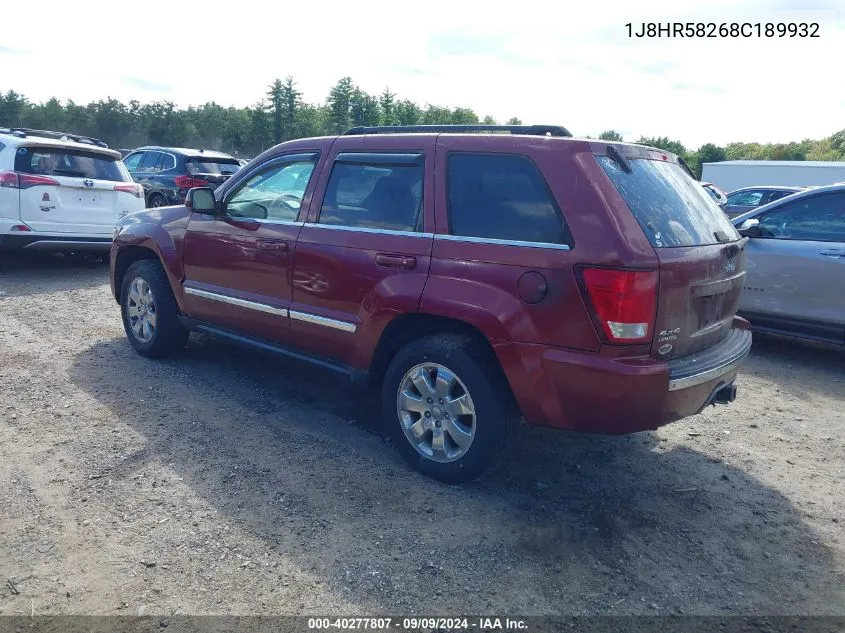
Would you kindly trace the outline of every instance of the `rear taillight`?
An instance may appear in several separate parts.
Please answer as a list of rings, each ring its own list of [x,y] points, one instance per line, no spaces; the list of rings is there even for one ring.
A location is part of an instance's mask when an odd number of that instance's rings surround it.
[[[138,198],[143,198],[143,189],[142,185],[134,183],[126,184],[119,184],[114,186],[114,191],[130,193],[131,194]]]
[[[646,271],[604,268],[587,268],[581,270],[585,289],[595,315],[608,341],[612,343],[643,343],[651,339],[656,307],[658,278],[658,271]]]
[[[9,230],[13,232],[31,232],[32,230],[30,227],[24,224],[16,224],[18,225],[13,225]]]
[[[174,180],[175,184],[181,189],[190,189],[196,187],[204,187],[209,185],[207,181],[189,176],[177,176]]]
[[[11,171],[0,172],[0,187],[14,188],[19,189],[26,189],[35,186],[60,186],[59,182],[52,178],[47,176],[23,173]]]

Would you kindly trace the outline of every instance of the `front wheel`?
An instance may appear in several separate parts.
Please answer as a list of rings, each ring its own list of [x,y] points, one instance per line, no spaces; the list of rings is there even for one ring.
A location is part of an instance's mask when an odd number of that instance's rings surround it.
[[[124,275],[121,292],[121,310],[124,329],[133,348],[142,355],[150,357],[159,357],[171,355],[184,347],[190,334],[178,321],[179,310],[164,271],[157,260],[141,260],[132,264]]]
[[[510,391],[492,353],[468,337],[450,334],[429,336],[412,342],[397,353],[386,371],[382,388],[384,416],[393,440],[404,459],[423,474],[447,483],[462,483],[474,480],[501,462],[513,445],[518,425],[518,417]]]

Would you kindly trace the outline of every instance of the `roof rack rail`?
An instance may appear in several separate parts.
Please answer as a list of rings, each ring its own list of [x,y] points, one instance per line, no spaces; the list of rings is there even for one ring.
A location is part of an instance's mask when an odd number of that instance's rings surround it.
[[[5,128],[0,130],[24,138],[29,136],[33,136],[61,140],[65,139],[80,143],[93,145],[104,148],[108,148],[108,145],[103,141],[96,138],[70,133],[46,130],[42,130],[19,127],[13,128]]]
[[[387,134],[410,133],[457,133],[506,132],[512,134],[519,134],[549,136],[569,137],[573,135],[563,126],[547,125],[517,125],[447,124],[445,125],[425,125],[375,126],[371,127],[361,126],[354,127],[346,131],[343,135]]]

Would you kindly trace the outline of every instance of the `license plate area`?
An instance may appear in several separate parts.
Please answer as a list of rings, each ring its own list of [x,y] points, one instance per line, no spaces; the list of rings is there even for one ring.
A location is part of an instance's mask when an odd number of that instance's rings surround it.
[[[714,324],[719,322],[723,319],[724,311],[724,304],[725,294],[719,294],[717,295],[702,296],[697,298],[697,311],[698,319],[697,330],[699,331],[708,328]]]

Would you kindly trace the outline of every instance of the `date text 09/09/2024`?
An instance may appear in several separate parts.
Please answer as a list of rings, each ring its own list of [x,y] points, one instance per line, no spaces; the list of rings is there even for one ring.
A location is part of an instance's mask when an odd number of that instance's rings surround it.
[[[760,22],[754,23],[672,22],[650,22],[637,24],[629,23],[625,24],[629,38],[658,38],[663,37],[674,38],[819,38],[819,24],[814,22]]]
[[[308,618],[308,630],[367,630],[375,632],[398,631],[412,632],[455,631],[518,631],[527,632],[528,626],[524,619],[516,619],[496,617],[481,617],[469,618],[464,616],[452,617],[433,617],[422,616],[418,617],[324,617]]]

